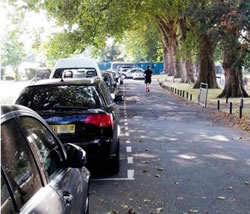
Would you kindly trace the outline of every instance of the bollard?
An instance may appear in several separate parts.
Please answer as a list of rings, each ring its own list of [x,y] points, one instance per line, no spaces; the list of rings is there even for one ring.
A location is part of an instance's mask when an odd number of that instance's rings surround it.
[[[229,113],[232,114],[232,102],[230,102]]]
[[[244,101],[242,97],[240,101],[240,105],[243,109],[244,103]]]
[[[179,88],[177,91],[177,95],[179,95]]]
[[[190,101],[192,101],[192,94],[190,94]]]
[[[185,96],[185,91],[183,91],[183,99]]]
[[[217,100],[217,110],[220,110],[220,100]]]
[[[226,104],[228,104],[228,97],[226,97]]]
[[[187,91],[186,93],[186,99],[188,99],[188,95],[189,95]]]
[[[175,90],[175,95],[177,92],[176,87],[174,90]]]
[[[241,120],[242,116],[242,111],[243,107],[241,105],[239,108],[239,117]]]

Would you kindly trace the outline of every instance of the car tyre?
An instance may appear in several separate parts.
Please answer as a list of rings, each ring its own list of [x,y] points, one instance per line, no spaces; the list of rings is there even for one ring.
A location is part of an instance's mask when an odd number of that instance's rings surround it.
[[[109,170],[109,172],[113,174],[117,174],[119,172],[120,166],[120,144],[118,140],[118,142],[116,152],[116,156],[112,158],[109,162],[108,166]]]

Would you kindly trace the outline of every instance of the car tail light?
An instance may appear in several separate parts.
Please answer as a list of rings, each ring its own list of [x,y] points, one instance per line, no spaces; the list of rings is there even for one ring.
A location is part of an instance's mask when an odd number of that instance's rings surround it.
[[[112,114],[91,114],[84,120],[85,124],[92,124],[100,128],[108,127],[112,127],[113,125],[113,119]]]

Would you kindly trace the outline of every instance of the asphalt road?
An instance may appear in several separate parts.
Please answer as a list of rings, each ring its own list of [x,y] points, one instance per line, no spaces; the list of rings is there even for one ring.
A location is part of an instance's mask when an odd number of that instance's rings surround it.
[[[150,93],[145,94],[143,81],[126,80],[122,89],[126,99],[124,103],[120,104],[122,133],[121,140],[121,168],[119,174],[111,176],[99,175],[94,177],[91,183],[90,208],[90,214],[127,213],[145,214],[150,213],[179,214],[191,213],[250,214],[250,141],[249,135],[234,127],[230,127],[222,123],[214,123],[215,116],[205,112],[203,108],[196,105],[187,105],[177,98],[167,94],[154,81]]]

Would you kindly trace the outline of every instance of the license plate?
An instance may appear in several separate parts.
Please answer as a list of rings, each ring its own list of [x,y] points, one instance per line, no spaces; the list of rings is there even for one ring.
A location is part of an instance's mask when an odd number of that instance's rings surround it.
[[[75,133],[75,125],[73,124],[69,124],[67,125],[51,125],[52,130],[56,133],[58,134],[71,133]]]

